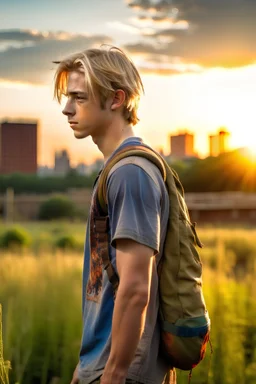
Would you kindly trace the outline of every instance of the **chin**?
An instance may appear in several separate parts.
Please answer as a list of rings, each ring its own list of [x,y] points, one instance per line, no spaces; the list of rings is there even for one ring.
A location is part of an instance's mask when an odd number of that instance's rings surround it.
[[[78,132],[74,131],[74,134],[75,138],[80,139],[86,138],[88,135],[84,133],[80,132]]]

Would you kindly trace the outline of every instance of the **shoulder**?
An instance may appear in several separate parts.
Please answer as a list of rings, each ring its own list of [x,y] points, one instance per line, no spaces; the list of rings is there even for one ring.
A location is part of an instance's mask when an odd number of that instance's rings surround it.
[[[135,184],[133,183],[139,178],[145,179],[150,179],[151,184],[153,182],[154,185],[160,192],[164,183],[161,173],[157,166],[147,159],[137,156],[131,156],[121,160],[113,166],[109,173],[107,180],[107,184],[114,182],[122,182]]]

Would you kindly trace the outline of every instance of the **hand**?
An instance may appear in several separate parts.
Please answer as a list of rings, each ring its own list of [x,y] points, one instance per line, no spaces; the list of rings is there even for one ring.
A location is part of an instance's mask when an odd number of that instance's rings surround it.
[[[79,382],[78,373],[79,363],[78,363],[74,371],[72,379],[70,384],[78,384]]]
[[[102,376],[100,380],[100,384],[114,384],[112,383],[119,384],[125,384],[125,381],[127,380],[123,379],[121,381],[117,380],[119,381],[114,381],[113,383],[113,379],[110,379],[110,381],[104,377]]]
[[[125,375],[122,373],[117,371],[113,371],[109,366],[107,362],[103,374],[100,379],[100,384],[125,384]]]

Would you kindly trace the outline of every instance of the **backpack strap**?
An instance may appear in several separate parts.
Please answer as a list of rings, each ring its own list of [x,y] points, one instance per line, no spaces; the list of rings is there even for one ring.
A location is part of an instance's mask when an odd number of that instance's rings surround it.
[[[164,181],[166,181],[166,170],[164,160],[157,154],[151,149],[143,146],[127,146],[122,150],[121,150],[108,161],[100,176],[97,191],[97,196],[100,207],[102,211],[107,215],[107,179],[110,171],[114,165],[124,158],[131,157],[143,157],[149,160],[159,168],[162,175]]]
[[[100,253],[100,255],[102,259],[104,270],[106,270],[108,277],[109,280],[113,288],[114,293],[114,297],[119,284],[119,278],[112,265],[109,256],[108,241],[109,221],[109,217],[107,216],[100,216],[94,218],[94,224],[96,232],[99,245]]]
[[[121,160],[124,159],[129,163],[137,163],[143,170],[147,159],[153,163],[160,169],[163,179],[166,180],[166,175],[164,163],[160,160],[162,159],[150,149],[142,146],[129,146],[120,151],[109,160],[100,175],[96,193],[96,198],[103,215],[94,218],[94,223],[101,251],[100,255],[101,255],[103,266],[107,273],[109,281],[112,285],[115,296],[119,283],[119,278],[111,262],[109,255],[108,243],[109,221],[107,203],[107,180],[109,175],[114,172],[114,170],[121,166]],[[153,172],[147,164],[147,170],[149,175],[157,185],[157,182]],[[139,158],[137,157],[144,157],[145,159]]]

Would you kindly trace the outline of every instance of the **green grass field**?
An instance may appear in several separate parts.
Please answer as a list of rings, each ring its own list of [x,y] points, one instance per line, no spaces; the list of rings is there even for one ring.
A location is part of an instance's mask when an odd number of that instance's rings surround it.
[[[21,250],[1,250],[0,263],[0,302],[3,307],[3,331],[4,359],[11,362],[12,368],[9,374],[11,384],[18,382],[22,384],[69,384],[78,358],[81,330],[81,282],[83,255],[82,247],[86,225],[77,223],[29,223],[20,225],[30,234],[32,241],[29,247]],[[212,323],[211,339],[213,347],[212,357],[208,347],[205,360],[193,370],[191,383],[228,384],[256,384],[256,376],[256,230],[247,228],[199,228],[198,232],[205,246],[201,252],[204,269],[203,279],[205,296]],[[72,234],[81,246],[72,250],[59,251],[54,245],[57,237]],[[188,383],[188,372],[178,372],[178,384]],[[0,237],[6,228],[2,223],[0,227]]]

